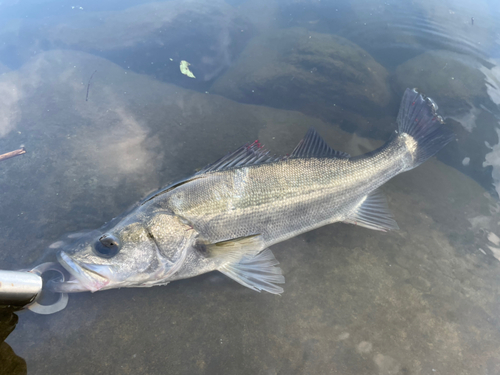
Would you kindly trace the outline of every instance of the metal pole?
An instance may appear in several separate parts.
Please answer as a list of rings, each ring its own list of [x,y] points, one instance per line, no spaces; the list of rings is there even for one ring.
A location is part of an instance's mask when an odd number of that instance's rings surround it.
[[[30,272],[22,271],[10,271],[0,270],[0,306],[4,306],[23,307],[33,302],[41,292],[43,284],[42,278],[38,275]]]

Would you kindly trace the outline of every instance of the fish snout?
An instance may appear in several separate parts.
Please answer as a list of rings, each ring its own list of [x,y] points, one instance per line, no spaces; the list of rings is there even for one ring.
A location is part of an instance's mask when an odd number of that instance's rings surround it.
[[[75,291],[85,291],[85,290],[93,292],[100,290],[109,284],[111,280],[106,275],[110,273],[108,266],[101,265],[87,264],[76,260],[65,252],[64,251],[60,251],[57,256],[59,262],[70,274],[74,278],[67,283],[72,283],[72,289]],[[77,288],[75,284],[79,284]]]

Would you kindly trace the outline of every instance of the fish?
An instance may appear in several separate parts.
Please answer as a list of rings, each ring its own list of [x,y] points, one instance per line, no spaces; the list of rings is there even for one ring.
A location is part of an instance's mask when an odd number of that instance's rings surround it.
[[[417,167],[438,152],[455,137],[438,114],[436,102],[413,89],[405,89],[397,118],[397,129],[383,146],[363,155],[352,157],[346,153],[332,149],[312,127],[288,156],[274,156],[257,141],[243,146],[230,153],[191,176],[156,192],[146,198],[128,213],[100,229],[82,236],[73,244],[57,253],[57,260],[70,276],[63,281],[53,282],[51,288],[55,292],[68,293],[89,291],[93,292],[122,287],[148,287],[160,285],[214,271],[218,271],[244,286],[253,290],[279,294],[283,292],[284,275],[270,246],[323,226],[339,222],[347,223],[380,231],[399,229],[380,187],[394,176]]]

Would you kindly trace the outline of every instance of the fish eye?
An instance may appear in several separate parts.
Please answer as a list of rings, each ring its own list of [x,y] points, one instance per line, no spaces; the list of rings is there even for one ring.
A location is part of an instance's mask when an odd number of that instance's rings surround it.
[[[117,237],[113,235],[106,233],[99,238],[96,242],[94,246],[94,250],[97,255],[102,257],[109,258],[114,257],[120,250],[120,243]]]

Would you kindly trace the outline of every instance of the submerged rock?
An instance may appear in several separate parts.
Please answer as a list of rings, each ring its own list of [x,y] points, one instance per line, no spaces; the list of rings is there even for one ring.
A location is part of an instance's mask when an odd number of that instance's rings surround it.
[[[498,143],[497,128],[500,111],[494,95],[499,93],[498,87],[495,87],[495,72],[494,65],[486,62],[487,67],[471,57],[447,51],[429,51],[414,58],[397,67],[392,81],[395,92],[399,95],[403,93],[406,87],[416,87],[429,96],[439,105],[439,112],[453,129],[457,136],[457,140],[444,149],[437,157],[476,179],[484,186],[491,190],[492,184],[491,167],[483,163],[490,149],[486,143],[493,145]],[[470,157],[470,165],[463,165],[462,160]]]
[[[91,12],[78,12],[61,22],[61,18],[55,18],[48,22],[44,20],[42,24],[24,23],[18,27],[16,33],[4,34],[0,51],[8,51],[18,54],[21,61],[26,61],[30,56],[44,50],[61,48],[85,51],[107,58],[125,68],[138,72],[153,75],[158,79],[190,87],[202,88],[227,68],[238,55],[253,33],[251,24],[232,7],[223,1],[215,0],[175,0],[164,2],[156,2],[134,6],[121,11]],[[180,74],[179,65],[181,60],[186,60],[191,64],[196,80],[190,80]]]
[[[325,1],[307,0],[280,0],[278,9],[274,11],[274,15],[281,27],[301,26],[313,31],[339,35],[355,43],[367,51],[379,62],[390,69],[430,49],[445,49],[481,58],[488,56],[498,49],[497,36],[494,31],[498,22],[499,9],[496,3],[487,0],[469,1],[434,1],[422,0],[389,2],[377,0]]]
[[[391,94],[386,82],[387,71],[365,51],[342,37],[312,32],[301,28],[292,28],[265,33],[252,40],[233,66],[213,84],[211,91],[241,102],[266,105],[280,108],[293,109],[331,121],[338,121],[354,113],[362,115],[374,115],[391,103]]]
[[[432,97],[439,105],[441,112],[445,115],[459,116],[468,113],[476,103],[486,103],[488,99],[487,88],[485,84],[485,75],[480,71],[478,61],[468,56],[446,51],[429,51],[409,60],[397,67],[394,77],[394,85],[397,92],[403,92],[405,88],[416,86],[427,95]],[[464,125],[474,127],[473,123]]]

